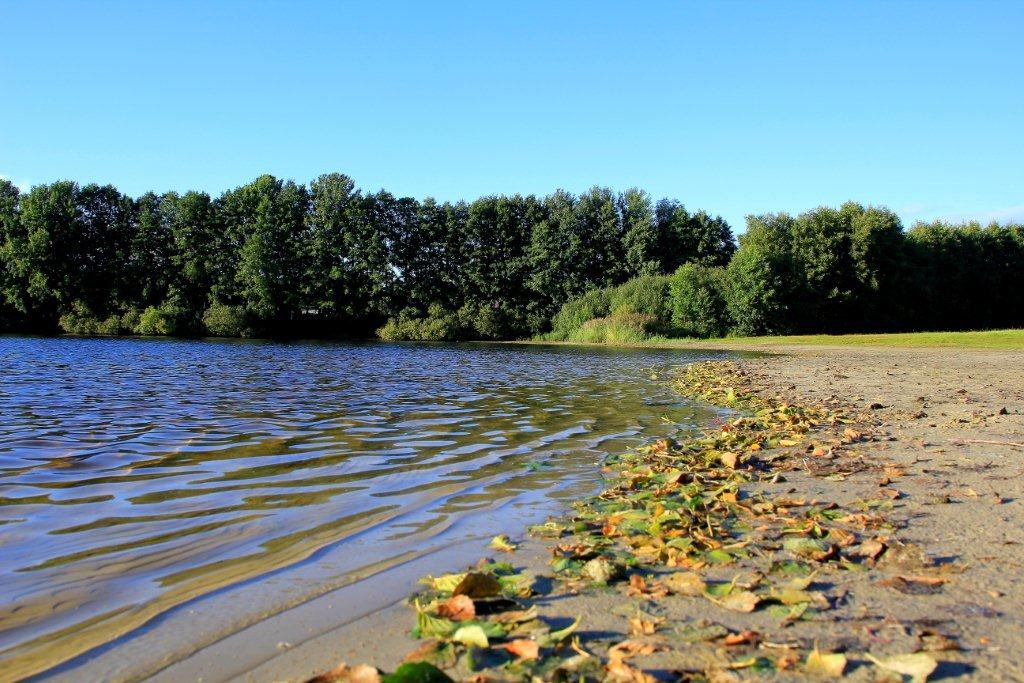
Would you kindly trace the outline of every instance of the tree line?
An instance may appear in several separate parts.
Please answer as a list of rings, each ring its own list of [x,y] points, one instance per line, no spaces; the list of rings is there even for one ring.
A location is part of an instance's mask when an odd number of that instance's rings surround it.
[[[703,336],[830,332],[975,329],[1024,325],[1024,229],[1021,225],[919,224],[906,231],[893,211],[848,202],[839,208],[820,207],[797,216],[781,213],[750,216],[738,244],[724,219],[633,188],[619,193],[597,186],[577,196],[561,190],[546,196],[485,196],[471,202],[437,202],[362,191],[344,174],[326,174],[305,186],[266,175],[214,198],[203,192],[125,195],[113,187],[62,181],[39,185],[24,193],[0,179],[0,330],[88,334],[378,336],[388,339],[505,339],[543,335],[555,339],[631,339],[640,335]]]
[[[747,217],[747,231],[739,238],[739,248],[725,267],[692,262],[684,264],[670,275],[638,278],[614,287],[596,288],[567,301],[556,316],[547,338],[586,341],[633,341],[654,335],[673,337],[714,337],[728,334],[753,335],[983,329],[1024,326],[1024,225],[920,223],[906,231],[895,212],[850,202],[838,208],[820,207],[797,216],[781,213]]]
[[[386,191],[363,192],[344,174],[328,174],[305,186],[266,175],[214,198],[203,192],[125,195],[112,186],[59,181],[35,186],[23,194],[8,181],[0,181],[0,326],[3,330],[91,334],[368,336],[379,330],[387,338],[517,338],[545,332],[552,316],[567,301],[591,289],[621,283],[633,277],[669,272],[688,262],[724,267],[736,249],[731,229],[724,220],[701,211],[691,213],[678,200],[655,200],[639,189],[616,192],[597,186],[578,196],[560,190],[548,196],[486,196],[471,202],[443,202],[397,197]]]

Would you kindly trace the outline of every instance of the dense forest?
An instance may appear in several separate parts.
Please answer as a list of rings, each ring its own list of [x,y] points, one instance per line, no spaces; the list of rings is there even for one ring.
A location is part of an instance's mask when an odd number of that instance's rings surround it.
[[[23,192],[0,179],[0,326],[4,331],[93,334],[382,337],[389,339],[501,339],[537,336],[598,341],[654,335],[685,336],[1005,327],[1024,325],[1024,227],[924,224],[905,230],[894,212],[850,203],[837,209],[819,208],[795,217],[784,214],[752,215],[738,245],[724,219],[633,189],[618,193],[597,186],[578,196],[559,190],[548,196],[486,196],[471,202],[441,203],[360,191],[346,175],[330,173],[305,186],[266,175],[215,198],[203,192],[128,197],[111,186],[58,181]]]

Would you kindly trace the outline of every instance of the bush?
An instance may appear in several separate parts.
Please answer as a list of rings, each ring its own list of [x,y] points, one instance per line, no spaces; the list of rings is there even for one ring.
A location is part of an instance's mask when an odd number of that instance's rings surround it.
[[[471,313],[465,308],[456,313],[449,312],[438,304],[433,304],[424,317],[413,309],[407,309],[401,312],[397,318],[389,319],[386,324],[377,330],[378,338],[387,341],[452,341],[468,338],[470,325],[466,319]]]
[[[631,313],[614,315],[589,320],[568,336],[567,340],[573,342],[615,344],[634,344],[642,342],[649,336],[654,321],[652,317],[644,314]]]
[[[202,319],[205,328],[211,335],[229,337],[248,336],[252,334],[252,330],[249,324],[244,308],[240,306],[233,306],[216,302],[207,307]]]
[[[641,314],[648,316],[657,323],[666,323],[670,320],[669,309],[669,276],[642,276],[634,278],[619,286],[611,289],[609,294],[610,314],[615,315]]]
[[[158,307],[151,306],[145,309],[139,318],[138,322],[134,327],[135,334],[147,336],[166,335],[174,335],[179,329],[181,319],[184,313],[183,309],[171,302],[165,302]]]
[[[93,315],[81,302],[77,302],[72,306],[72,310],[59,317],[58,325],[65,333],[80,335],[118,335],[131,330],[123,329],[121,315],[113,315],[103,318]]]
[[[723,268],[715,268],[691,264],[685,264],[679,268],[671,278],[669,289],[670,293],[671,320],[677,335],[707,338],[724,336],[729,329],[725,296],[725,272]]]
[[[564,340],[590,320],[604,317],[610,314],[610,293],[608,289],[594,289],[566,302],[552,320],[552,331],[551,338]]]

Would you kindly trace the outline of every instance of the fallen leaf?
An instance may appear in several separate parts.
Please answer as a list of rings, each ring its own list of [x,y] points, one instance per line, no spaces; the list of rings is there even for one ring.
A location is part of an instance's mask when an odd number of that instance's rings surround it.
[[[434,665],[426,662],[404,663],[392,673],[381,676],[380,683],[453,683],[452,679]]]
[[[750,591],[735,591],[721,599],[716,601],[720,606],[733,611],[748,613],[754,611],[761,601],[761,597]]]
[[[610,659],[606,666],[607,675],[604,680],[614,683],[656,683],[657,679],[639,669],[633,667],[621,659]]]
[[[821,540],[808,537],[799,536],[787,538],[783,543],[783,548],[796,556],[817,561],[823,561],[831,557],[836,552],[836,548],[831,544]]]
[[[549,632],[542,637],[539,642],[543,646],[552,646],[558,644],[577,630],[583,618],[578,616],[569,626],[559,630]]]
[[[838,678],[842,676],[847,664],[847,658],[842,653],[821,653],[816,646],[813,652],[809,653],[804,664],[804,671],[813,676],[823,677]]]
[[[886,549],[886,545],[882,542],[876,539],[872,539],[863,542],[853,550],[853,554],[870,559],[876,558]]]
[[[501,590],[501,584],[496,578],[489,574],[474,572],[467,573],[453,590],[453,595],[464,595],[474,599],[478,599],[492,597],[498,595]]]
[[[533,660],[538,659],[540,649],[539,644],[535,641],[527,639],[516,639],[500,645],[519,660]]]
[[[722,644],[726,646],[734,646],[744,644],[753,644],[758,640],[759,634],[754,631],[747,630],[742,632],[728,635],[722,639]]]
[[[647,581],[642,575],[635,574],[630,577],[629,587],[627,589],[627,595],[635,597],[649,597],[655,599],[663,598],[668,594],[668,590],[662,582],[655,580]]]
[[[469,646],[474,646],[482,648],[489,648],[489,642],[486,634],[481,626],[475,624],[459,627],[452,636],[453,641]]]
[[[707,588],[706,582],[702,579],[700,575],[694,572],[675,572],[665,577],[662,581],[671,593],[687,596],[699,596],[703,595]]]
[[[307,683],[380,683],[381,679],[378,670],[374,667],[363,664],[350,668],[343,662],[332,670],[316,676],[308,680]]]
[[[428,576],[420,580],[420,582],[429,586],[435,590],[443,592],[451,593],[467,575],[466,573],[459,573],[455,574],[445,574],[438,577]]]
[[[502,534],[496,536],[490,541],[489,546],[492,549],[504,552],[513,552],[517,549],[517,545],[511,542],[507,535]]]
[[[667,649],[664,643],[650,640],[636,639],[631,638],[620,642],[609,648],[608,653],[609,658],[614,659],[624,659],[640,655],[646,655]]]
[[[921,649],[928,651],[951,651],[960,650],[960,646],[955,637],[932,631],[925,631],[920,635]]]
[[[656,630],[665,620],[664,618],[645,618],[642,616],[636,616],[629,619],[631,631],[631,635],[650,635],[654,634]]]
[[[909,676],[913,683],[924,683],[930,675],[936,669],[938,664],[932,656],[924,653],[914,653],[887,657],[883,659],[879,659],[869,654],[866,656],[881,668],[897,673],[903,676]]]
[[[472,599],[465,595],[459,594],[452,597],[438,607],[438,616],[456,621],[462,621],[473,619],[476,615],[476,610]]]

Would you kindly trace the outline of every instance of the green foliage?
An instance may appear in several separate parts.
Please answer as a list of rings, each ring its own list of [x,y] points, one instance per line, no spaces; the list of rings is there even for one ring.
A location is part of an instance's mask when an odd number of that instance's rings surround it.
[[[70,310],[60,317],[58,323],[61,329],[68,334],[96,336],[112,336],[132,331],[129,328],[125,328],[122,322],[122,316],[115,314],[104,317],[100,317],[90,312],[83,302],[74,302]]]
[[[466,338],[471,335],[465,314],[453,313],[444,309],[438,304],[433,304],[424,316],[411,309],[404,310],[395,318],[390,319],[376,332],[379,338],[386,341],[453,341]]]
[[[726,221],[703,211],[690,212],[677,200],[652,198],[636,188],[618,194],[597,186],[577,196],[560,189],[548,196],[484,196],[472,202],[443,203],[360,191],[348,176],[330,173],[305,186],[266,175],[215,198],[200,192],[126,197],[112,187],[63,181],[39,185],[24,193],[0,179],[0,330],[110,334],[249,334],[368,335],[377,329],[395,339],[504,339],[545,334],[552,339],[623,337],[636,334],[741,335],[1010,327],[1024,325],[1024,226],[921,224],[906,232],[892,211],[853,203],[811,210],[794,217],[782,213],[751,217],[738,249]]]
[[[130,329],[136,334],[146,336],[166,336],[176,334],[182,326],[188,312],[180,303],[173,301],[167,301],[158,306],[149,306],[139,315],[136,323]],[[236,336],[232,334],[223,334],[219,336]]]
[[[685,264],[679,268],[671,278],[670,284],[671,320],[674,331],[682,336],[707,338],[724,336],[730,330],[725,297],[726,283],[725,269],[718,267],[710,267],[694,264]]]
[[[632,313],[623,313],[590,320],[586,322],[567,336],[567,341],[586,343],[619,344],[635,344],[640,343],[648,337],[654,326],[654,321],[649,315]]]
[[[220,302],[215,302],[208,307],[202,317],[203,328],[211,335],[228,337],[251,336],[252,330],[245,308],[241,306],[224,304]]]
[[[606,289],[595,289],[587,292],[566,302],[552,320],[552,339],[559,339],[563,340],[590,320],[607,316],[611,311],[611,301],[610,292]]]
[[[792,277],[792,257],[789,245],[789,233],[793,219],[785,214],[748,217],[748,230],[740,239],[740,248],[729,263],[726,272],[726,293],[727,311],[737,334],[748,336],[784,333],[789,328],[788,314]]]
[[[648,275],[634,278],[621,285],[608,290],[609,306],[611,315],[642,314],[659,323],[663,323],[669,321],[669,276]]]

